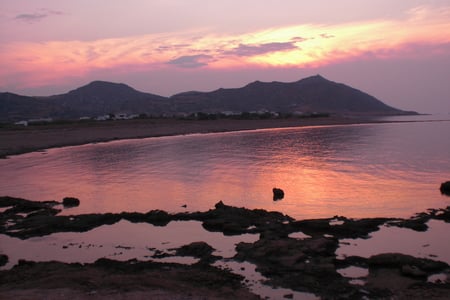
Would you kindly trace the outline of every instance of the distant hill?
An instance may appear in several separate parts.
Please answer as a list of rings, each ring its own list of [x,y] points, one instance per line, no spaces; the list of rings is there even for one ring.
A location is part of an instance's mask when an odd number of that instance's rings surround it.
[[[95,81],[87,85],[71,91],[68,93],[49,97],[49,100],[59,106],[54,116],[58,118],[76,118],[86,116],[97,116],[112,113],[125,113],[129,114],[136,113],[160,113],[167,98],[152,94],[140,92],[124,84],[120,84],[101,81]]]
[[[256,81],[240,88],[228,89],[220,89],[210,92],[187,92],[178,94],[168,98],[153,94],[138,91],[124,84],[99,81],[95,81],[65,94],[43,97],[31,97],[18,95],[10,93],[0,93],[0,121],[14,121],[38,118],[71,119],[83,117],[93,117],[113,113],[139,114],[144,113],[153,115],[201,112],[215,113],[224,111],[247,112],[263,110],[277,112],[321,112],[335,114],[350,114],[381,115],[410,114],[415,112],[407,112],[389,106],[377,99],[363,92],[343,84],[332,82],[318,75],[290,83],[274,82],[267,83]]]
[[[65,94],[57,95],[46,97],[30,97],[7,93],[0,93],[0,121],[14,121],[38,118],[71,119],[83,117],[93,117],[113,113],[124,113],[128,114],[137,113],[162,113],[164,108],[167,103],[167,98],[152,94],[140,92],[124,84],[115,83],[100,81],[95,81],[84,86],[71,91]]]
[[[170,98],[175,110],[189,112],[202,110],[210,112],[223,111],[252,111],[265,110],[279,112],[323,112],[339,114],[401,114],[410,113],[389,106],[372,96],[343,84],[336,83],[317,75],[291,83],[273,82],[267,83],[256,81],[241,88],[233,89],[221,89],[211,92],[188,92],[175,95]]]
[[[7,93],[0,93],[0,121],[16,121],[26,119],[31,119],[40,118],[47,115],[56,109],[56,107],[52,105],[52,103],[48,101],[40,101],[33,97],[23,96],[11,93],[5,92]]]

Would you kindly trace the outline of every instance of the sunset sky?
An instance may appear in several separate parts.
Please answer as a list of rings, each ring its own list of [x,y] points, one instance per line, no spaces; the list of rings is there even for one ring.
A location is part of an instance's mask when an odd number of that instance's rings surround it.
[[[51,95],[66,92],[95,80],[101,80],[125,83],[141,91],[168,96],[187,90],[211,91],[220,88],[240,87],[255,80],[292,82],[308,76],[319,74],[331,80],[347,84],[373,95],[388,104],[402,109],[433,113],[438,112],[450,113],[450,1],[390,0],[367,1],[363,0],[315,1],[283,0],[237,0],[217,1],[195,0],[76,0],[0,0],[0,90],[27,95]]]

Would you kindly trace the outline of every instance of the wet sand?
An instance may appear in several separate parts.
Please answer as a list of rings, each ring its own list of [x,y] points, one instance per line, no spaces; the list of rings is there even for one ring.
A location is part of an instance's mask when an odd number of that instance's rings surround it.
[[[79,145],[97,142],[103,142],[121,139],[131,139],[151,137],[179,135],[198,133],[223,132],[275,128],[333,125],[344,124],[375,123],[380,121],[369,118],[322,117],[324,118],[297,118],[254,120],[234,120],[230,119],[208,120],[149,119],[108,121],[98,122],[84,122],[65,124],[59,124],[37,125],[25,127],[21,126],[13,126],[0,128],[0,159],[8,156],[57,147]]]

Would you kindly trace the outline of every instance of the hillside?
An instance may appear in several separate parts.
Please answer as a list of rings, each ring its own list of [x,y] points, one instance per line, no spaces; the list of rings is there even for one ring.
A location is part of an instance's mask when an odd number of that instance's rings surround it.
[[[370,95],[348,86],[330,81],[318,75],[291,83],[273,82],[267,83],[256,81],[241,88],[233,89],[221,89],[211,92],[190,92],[174,95],[170,99],[175,110],[189,112],[202,110],[210,112],[223,111],[252,111],[265,110],[279,112],[322,112],[342,114],[401,114],[408,113],[387,105]]]
[[[220,89],[210,92],[187,92],[178,94],[168,98],[138,91],[124,84],[96,81],[64,94],[45,97],[30,97],[7,93],[0,93],[0,122],[7,122],[37,118],[74,119],[82,117],[93,117],[113,113],[139,114],[144,113],[151,115],[174,114],[201,112],[215,113],[224,111],[243,112],[257,111],[261,110],[286,113],[299,112],[309,113],[314,112],[321,112],[334,114],[382,115],[409,114],[414,112],[406,112],[389,106],[372,96],[346,85],[330,81],[318,75],[290,83],[274,82],[268,83],[257,81],[240,88],[226,89]]]
[[[56,107],[52,105],[52,103],[48,101],[40,101],[33,97],[24,96],[6,92],[7,93],[0,93],[0,121],[16,121],[26,119],[31,119],[40,118],[48,115],[56,109]]]
[[[164,103],[167,98],[152,94],[140,92],[124,84],[120,84],[100,81],[95,81],[87,85],[71,91],[66,94],[49,97],[51,101],[59,106],[57,112],[55,112],[55,117],[62,118],[76,118],[84,116],[97,116],[112,113],[125,113],[129,114],[136,113],[161,113]]]

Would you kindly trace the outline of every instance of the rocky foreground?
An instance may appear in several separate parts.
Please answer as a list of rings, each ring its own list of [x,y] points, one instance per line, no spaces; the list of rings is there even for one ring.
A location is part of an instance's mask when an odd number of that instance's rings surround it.
[[[158,226],[164,226],[172,221],[195,220],[202,222],[204,228],[209,231],[221,232],[225,235],[238,235],[246,233],[258,233],[261,237],[254,243],[241,243],[237,245],[234,260],[247,261],[257,265],[257,270],[270,280],[266,284],[314,294],[324,299],[449,299],[450,285],[448,278],[450,267],[447,263],[395,253],[385,253],[366,258],[353,256],[338,260],[335,253],[339,245],[339,239],[350,238],[367,238],[370,233],[378,230],[380,225],[386,224],[421,231],[427,231],[427,222],[432,219],[450,222],[450,206],[445,209],[437,209],[418,214],[410,219],[376,218],[354,220],[343,217],[311,220],[295,220],[281,213],[232,207],[219,202],[214,209],[204,212],[170,214],[159,210],[154,210],[147,213],[91,214],[72,216],[59,216],[61,202],[38,202],[8,197],[0,197],[0,207],[4,208],[0,216],[0,234],[24,239],[59,232],[84,232],[105,224],[113,224],[121,220],[133,222],[145,222]],[[30,297],[60,299],[70,297],[78,300],[87,297],[94,299],[143,299],[147,298],[166,299],[258,299],[246,287],[241,276],[210,266],[221,257],[213,256],[214,249],[204,242],[195,242],[177,249],[173,255],[199,257],[199,262],[192,265],[132,261],[122,262],[102,258],[91,264],[69,264],[57,262],[37,262],[21,261],[10,270],[0,270],[0,295],[10,298],[26,299]],[[344,277],[336,270],[349,266],[368,267],[369,273],[364,286],[352,284],[349,278]],[[427,282],[428,276],[439,273],[448,274],[445,282]],[[304,239],[289,238],[289,234],[300,231],[311,237]],[[0,265],[6,264],[8,257],[0,254]],[[288,293],[285,298],[293,298]]]

